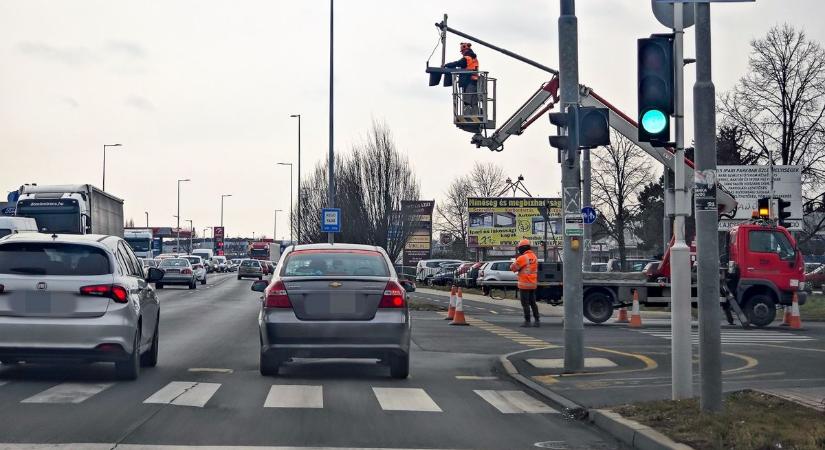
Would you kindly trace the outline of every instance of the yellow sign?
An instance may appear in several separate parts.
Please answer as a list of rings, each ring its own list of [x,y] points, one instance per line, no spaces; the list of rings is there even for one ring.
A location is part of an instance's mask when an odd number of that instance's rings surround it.
[[[469,245],[474,247],[515,246],[519,240],[526,238],[537,243],[545,240],[545,226],[547,239],[551,245],[560,243],[562,238],[561,200],[557,198],[468,198],[469,228],[468,233]]]

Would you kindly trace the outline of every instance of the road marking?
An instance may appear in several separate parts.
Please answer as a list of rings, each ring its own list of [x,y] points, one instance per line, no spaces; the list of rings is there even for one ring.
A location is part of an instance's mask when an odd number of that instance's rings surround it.
[[[493,314],[500,314],[494,310],[490,309],[488,310]]]
[[[272,385],[265,401],[264,407],[271,408],[323,408],[323,393],[322,386],[292,385]]]
[[[191,372],[196,372],[219,373],[225,373],[229,374],[233,373],[233,369],[223,368],[189,368],[188,371]]]
[[[530,413],[558,413],[558,411],[535,399],[522,391],[473,390],[474,392],[502,413],[507,414]]]
[[[215,393],[222,384],[219,383],[180,382],[178,381],[171,382],[148,398],[142,403],[159,404],[169,404],[181,406],[186,406],[203,407]]]
[[[22,403],[80,403],[100,392],[112,386],[114,383],[63,383],[55,386],[26,399],[22,400]]]
[[[423,389],[417,388],[386,388],[372,387],[373,391],[382,409],[386,411],[412,411],[435,412],[442,412],[441,409]]]
[[[740,345],[785,343],[811,341],[816,340],[813,337],[785,332],[770,330],[741,330],[723,329],[721,332],[721,340],[722,344],[736,344]],[[670,330],[634,330],[648,335],[657,337],[668,340],[672,338]],[[692,343],[698,346],[698,333],[695,329],[692,333]]]
[[[545,369],[555,369],[564,368],[564,359],[560,358],[545,359],[543,358],[528,358],[527,362],[536,368]],[[585,358],[584,365],[585,368],[603,368],[616,367],[617,365],[612,361],[606,358]]]
[[[498,378],[494,376],[478,376],[462,375],[458,375],[454,377],[459,380],[498,380]]]

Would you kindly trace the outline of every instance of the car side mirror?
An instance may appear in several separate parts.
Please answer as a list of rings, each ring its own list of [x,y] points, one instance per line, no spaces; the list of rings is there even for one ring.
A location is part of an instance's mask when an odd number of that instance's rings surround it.
[[[161,269],[153,267],[149,267],[146,279],[147,282],[155,282],[160,281],[163,277],[165,272]]]
[[[251,290],[257,292],[264,292],[266,289],[269,283],[266,281],[262,280],[258,280],[252,283]]]

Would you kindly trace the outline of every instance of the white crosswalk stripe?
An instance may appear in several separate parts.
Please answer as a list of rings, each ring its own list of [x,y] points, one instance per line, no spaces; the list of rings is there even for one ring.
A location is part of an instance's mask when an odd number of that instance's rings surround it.
[[[558,411],[550,407],[522,391],[512,390],[474,390],[474,392],[502,413],[507,414],[532,413],[558,413]]]
[[[323,408],[323,386],[289,385],[273,385],[270,389],[263,407],[274,408]]]
[[[721,332],[721,342],[724,344],[735,344],[739,345],[758,344],[768,344],[798,342],[811,341],[816,339],[809,336],[787,332],[771,330],[743,330],[723,329]],[[649,335],[669,340],[672,338],[670,330],[633,330]],[[694,344],[698,344],[698,331],[693,329],[691,338]]]
[[[181,406],[186,406],[203,407],[215,393],[221,385],[220,383],[207,383],[175,381],[171,382],[148,398],[142,403],[157,404],[169,404]]]
[[[80,403],[100,392],[112,386],[112,383],[67,383],[59,384],[26,399],[22,400],[22,403]]]
[[[373,391],[382,409],[386,411],[412,411],[435,412],[442,412],[442,410],[424,390],[419,388],[386,388],[372,387]]]

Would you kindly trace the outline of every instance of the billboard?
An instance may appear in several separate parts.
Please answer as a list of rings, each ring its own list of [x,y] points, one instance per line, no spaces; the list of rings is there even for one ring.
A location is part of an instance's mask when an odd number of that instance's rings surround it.
[[[431,258],[432,226],[432,215],[434,207],[434,200],[426,200],[424,201],[402,201],[401,208],[401,212],[404,223],[402,229],[409,230],[409,234],[404,246],[403,253],[403,266],[414,266],[421,260]]]
[[[515,246],[520,239],[526,238],[535,243],[544,242],[546,230],[547,240],[550,245],[560,244],[562,240],[563,226],[561,218],[561,198],[490,198],[468,197],[468,204],[469,221],[468,226],[468,246],[475,247]]]
[[[788,220],[791,224],[790,230],[801,230],[803,203],[801,191],[801,166],[773,166],[772,171],[770,166],[744,165],[719,165],[717,169],[718,182],[733,195],[737,202],[737,208],[733,217],[722,216],[719,221],[719,230],[723,231],[735,225],[750,220],[753,211],[757,210],[757,199],[774,196],[791,202],[789,210],[792,214]],[[771,170],[773,174],[773,189],[771,189]]]

